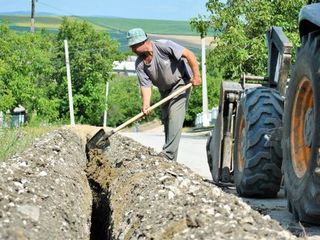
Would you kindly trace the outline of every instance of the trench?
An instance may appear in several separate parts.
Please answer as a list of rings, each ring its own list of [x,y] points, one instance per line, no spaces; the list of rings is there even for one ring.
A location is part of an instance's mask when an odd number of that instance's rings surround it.
[[[111,239],[111,234],[109,230],[111,221],[109,194],[102,189],[98,183],[91,179],[88,179],[90,188],[91,188],[93,199],[92,204],[92,208],[90,236],[90,240],[100,240]]]
[[[105,240],[112,239],[112,224],[110,202],[110,193],[108,189],[108,185],[109,179],[108,179],[110,168],[106,159],[101,152],[96,150],[91,150],[87,155],[87,167],[85,171],[87,176],[87,180],[91,189],[92,197],[91,223],[90,232],[90,240]]]

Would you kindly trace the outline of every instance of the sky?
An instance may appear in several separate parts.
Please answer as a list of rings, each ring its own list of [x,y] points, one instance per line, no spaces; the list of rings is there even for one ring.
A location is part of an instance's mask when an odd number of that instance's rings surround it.
[[[199,14],[208,16],[205,5],[208,0],[86,0],[37,0],[35,13],[42,12],[52,13],[58,15],[96,16],[105,16],[129,18],[150,19],[175,20],[182,20],[189,21],[190,18],[197,17]],[[0,0],[0,13],[16,12],[20,11],[31,12],[31,0]]]

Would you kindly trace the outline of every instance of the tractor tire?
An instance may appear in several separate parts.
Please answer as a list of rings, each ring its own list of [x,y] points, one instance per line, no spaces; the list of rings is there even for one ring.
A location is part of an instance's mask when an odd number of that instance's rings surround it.
[[[304,40],[298,52],[296,61],[286,95],[283,126],[283,162],[284,182],[288,203],[288,207],[298,221],[316,224],[320,225],[320,130],[320,51],[320,30],[309,34]]]
[[[216,146],[212,144],[213,138],[213,133],[211,133],[210,134],[207,140],[206,147],[207,160],[209,167],[210,172],[212,177],[213,183],[217,184],[220,182],[221,178],[221,169],[219,159],[212,157],[212,151],[215,151],[211,148],[213,148]],[[215,130],[211,131],[213,132]]]
[[[272,139],[274,134],[281,129],[283,110],[283,100],[277,91],[273,89],[265,87],[258,87],[245,90],[244,95],[240,101],[238,113],[236,119],[234,151],[234,178],[237,191],[240,196],[249,197],[263,197],[268,198],[275,197],[279,190],[282,177],[281,169],[282,157],[280,146],[281,142],[281,138]]]
[[[210,172],[214,183],[218,183],[219,181],[219,163],[213,161],[212,156],[210,151],[210,147],[212,139],[212,134],[211,132],[207,140],[206,145],[207,162],[208,162]]]

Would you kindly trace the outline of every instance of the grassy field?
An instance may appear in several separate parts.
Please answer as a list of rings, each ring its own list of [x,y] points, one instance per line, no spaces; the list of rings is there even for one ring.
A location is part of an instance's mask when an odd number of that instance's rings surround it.
[[[170,34],[181,35],[198,35],[197,33],[192,31],[190,26],[187,21],[176,21],[154,20],[133,19],[119,18],[97,17],[73,17],[80,19],[85,20],[92,24],[97,30],[111,31],[126,32],[128,29],[136,27],[142,27],[148,33],[161,34],[172,35]],[[40,16],[35,19],[36,28],[58,29],[62,21],[63,17],[57,16]],[[21,27],[30,27],[30,16],[18,16],[0,15],[0,21],[3,23],[7,23],[12,27],[16,26]]]
[[[9,28],[18,29],[20,28],[23,29],[27,28],[30,29],[30,17],[28,16],[14,16],[0,15],[1,24],[2,23],[6,23],[11,27]],[[37,17],[36,27],[40,29],[44,28],[50,30],[57,30],[59,27],[62,21],[62,17],[57,17],[53,16],[43,17],[39,16],[41,17]]]
[[[187,21],[176,21],[156,20],[134,19],[117,18],[95,17],[86,17],[85,19],[90,22],[94,24],[110,30],[116,31],[125,32],[129,29],[136,27],[140,27],[144,29],[148,33],[158,34],[173,35],[171,34],[180,35],[198,35],[196,32],[192,31],[190,26]]]

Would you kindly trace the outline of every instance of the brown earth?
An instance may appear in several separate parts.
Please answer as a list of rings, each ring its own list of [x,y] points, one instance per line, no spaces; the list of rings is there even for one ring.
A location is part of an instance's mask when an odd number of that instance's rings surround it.
[[[95,133],[98,129],[87,126],[77,126],[72,128],[63,128],[49,133],[34,142],[33,146],[22,153],[0,164],[0,239],[295,239],[296,237],[281,227],[276,221],[260,214],[234,195],[226,193],[219,188],[206,181],[186,167],[175,162],[171,162],[157,156],[155,151],[121,135],[115,134],[110,138],[111,146],[104,152],[96,149],[90,152],[88,161],[85,152],[85,139]]]

